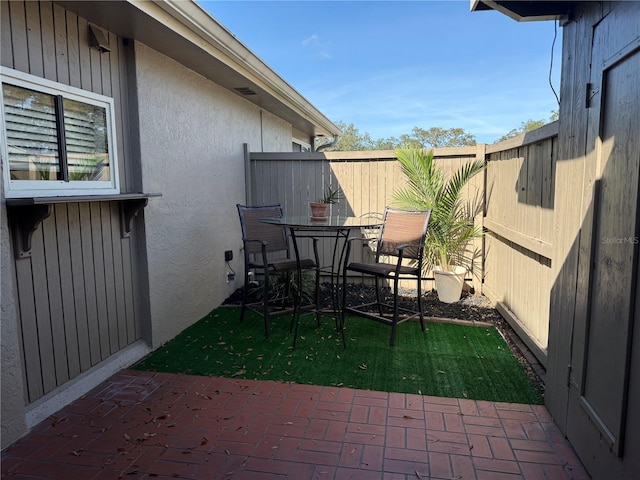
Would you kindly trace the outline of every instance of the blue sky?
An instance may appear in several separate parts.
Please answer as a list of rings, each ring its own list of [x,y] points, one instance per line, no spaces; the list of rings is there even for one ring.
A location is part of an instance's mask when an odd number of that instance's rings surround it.
[[[549,81],[555,25],[553,21],[519,23],[495,11],[469,12],[469,1],[291,1],[242,1],[199,1],[206,10],[295,89],[334,122],[353,123],[361,133],[368,132],[373,139],[396,137],[410,133],[413,127],[463,128],[475,136],[478,143],[491,143],[526,120],[548,120],[552,111],[559,108]],[[558,27],[553,57],[552,84],[557,94],[560,90],[561,28]]]

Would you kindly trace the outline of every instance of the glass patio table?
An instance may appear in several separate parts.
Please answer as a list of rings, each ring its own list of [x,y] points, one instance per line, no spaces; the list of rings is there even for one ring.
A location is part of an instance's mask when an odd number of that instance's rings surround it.
[[[382,218],[375,213],[358,217],[354,216],[331,216],[324,218],[311,217],[307,215],[288,215],[278,218],[264,218],[259,221],[266,223],[285,227],[290,231],[293,248],[298,265],[298,274],[297,279],[299,292],[302,284],[302,273],[299,262],[300,256],[297,237],[326,237],[333,238],[332,255],[330,265],[321,267],[321,270],[330,273],[332,292],[333,315],[336,321],[336,328],[342,335],[343,346],[346,346],[342,321],[339,288],[339,277],[345,260],[346,242],[352,229],[369,230],[377,229],[382,226]],[[293,343],[295,348],[300,314],[300,294],[295,309],[295,329]],[[315,305],[314,311],[327,314],[327,310],[320,310],[320,305]]]

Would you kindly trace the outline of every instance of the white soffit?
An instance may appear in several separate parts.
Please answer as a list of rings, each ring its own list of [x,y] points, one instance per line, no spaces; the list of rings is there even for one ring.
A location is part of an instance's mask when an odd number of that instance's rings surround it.
[[[199,5],[192,0],[162,0],[156,1],[140,0],[108,1],[56,1],[62,6],[123,38],[135,39],[162,53],[239,95],[251,102],[291,123],[294,128],[311,136],[332,136],[341,133],[338,127],[326,117]],[[246,96],[243,93],[255,92]]]

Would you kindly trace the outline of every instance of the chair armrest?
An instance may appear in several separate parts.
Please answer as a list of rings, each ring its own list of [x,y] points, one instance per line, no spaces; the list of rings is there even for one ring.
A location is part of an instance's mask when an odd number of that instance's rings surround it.
[[[405,249],[410,248],[414,248],[418,250],[419,251],[423,249],[424,249],[424,245],[416,244],[401,244],[396,247],[396,251],[397,249],[399,253],[399,258],[401,261],[404,257],[404,253]]]
[[[242,239],[245,244],[250,243],[259,243],[264,246],[265,246],[269,243],[265,241],[258,239],[250,239],[244,238]]]
[[[344,272],[346,273],[352,246],[352,242],[358,240],[362,240],[362,237],[350,237],[345,240],[346,244],[346,248],[344,256],[343,267]]]

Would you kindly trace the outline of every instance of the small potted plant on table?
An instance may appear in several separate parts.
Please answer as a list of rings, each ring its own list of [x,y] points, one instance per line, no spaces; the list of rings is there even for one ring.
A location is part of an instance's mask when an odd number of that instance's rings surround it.
[[[343,197],[343,193],[340,187],[332,188],[331,186],[327,185],[326,189],[322,198],[312,202],[310,202],[311,214],[311,218],[314,219],[322,220],[327,218],[327,212],[330,205],[335,203]]]

